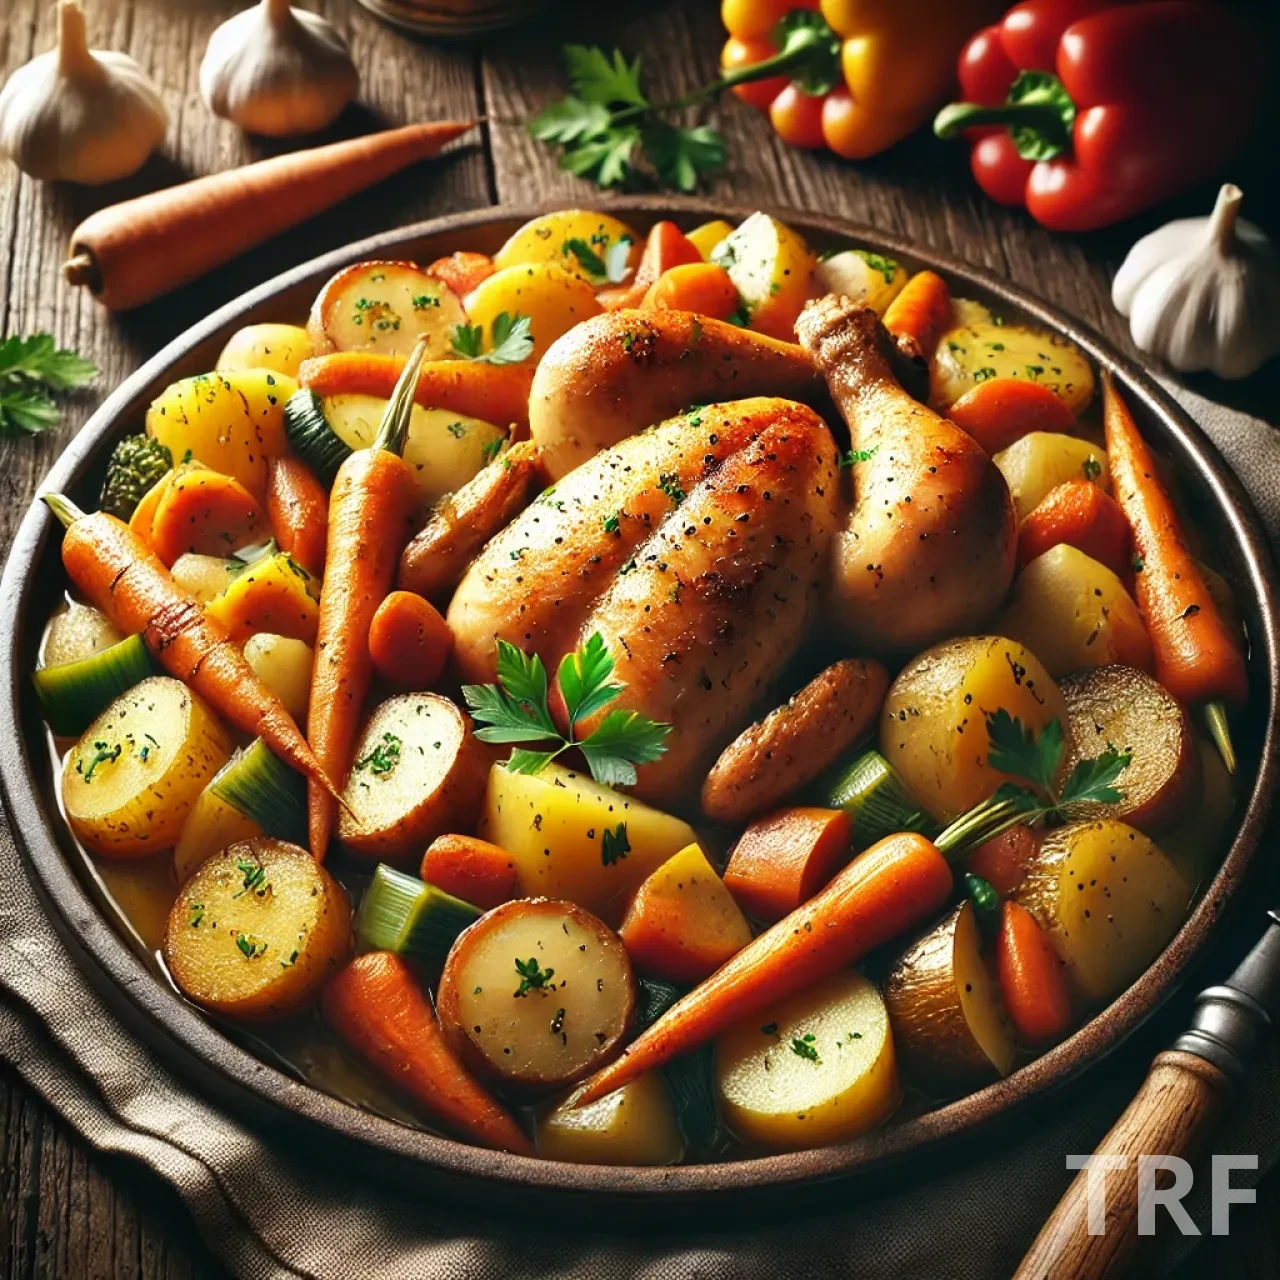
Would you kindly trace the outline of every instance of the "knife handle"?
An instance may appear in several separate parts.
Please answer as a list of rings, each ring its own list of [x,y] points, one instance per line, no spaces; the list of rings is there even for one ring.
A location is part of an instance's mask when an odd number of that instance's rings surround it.
[[[1139,1155],[1167,1154],[1193,1160],[1205,1149],[1232,1091],[1232,1082],[1226,1071],[1194,1054],[1174,1049],[1158,1054],[1138,1094],[1097,1148],[1096,1153],[1125,1156],[1125,1165],[1105,1173],[1105,1231],[1101,1234],[1088,1234],[1088,1170],[1080,1170],[1035,1240],[1016,1273],[1014,1280],[1095,1280],[1123,1275],[1137,1248]]]

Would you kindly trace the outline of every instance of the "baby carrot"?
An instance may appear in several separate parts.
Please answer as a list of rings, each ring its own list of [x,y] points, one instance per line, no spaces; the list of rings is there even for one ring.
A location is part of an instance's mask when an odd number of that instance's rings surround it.
[[[260,737],[283,761],[307,777],[317,793],[338,796],[327,770],[317,759],[281,702],[263,685],[220,623],[208,617],[195,598],[176,584],[156,554],[121,521],[102,511],[86,516],[62,495],[48,494],[42,498],[67,529],[62,548],[63,563],[72,582],[124,634],[141,634],[147,647],[164,668],[194,689],[223,717],[248,734]]]
[[[1096,485],[1083,478],[1065,482],[1051,490],[1026,517],[1019,528],[1018,564],[1024,566],[1056,545],[1069,544],[1111,569],[1118,576],[1127,581],[1132,572],[1131,537],[1128,523],[1123,512],[1113,498]]]
[[[740,307],[741,301],[736,287],[724,268],[712,263],[699,262],[683,264],[670,268],[648,289],[643,301],[645,307],[663,307],[694,312],[721,320],[728,320]]]
[[[447,834],[436,837],[423,856],[420,873],[423,880],[453,896],[488,910],[517,897],[517,880],[514,858],[505,849],[474,836]]]
[[[426,273],[444,282],[458,297],[464,297],[495,272],[494,262],[488,255],[470,251],[457,251],[450,255],[436,259],[426,269]]]
[[[369,653],[374,668],[381,677],[396,689],[428,691],[440,677],[453,649],[453,636],[447,624],[436,608],[420,596],[408,591],[392,591],[383,601],[373,616],[369,632]]]
[[[675,266],[702,262],[702,255],[673,222],[664,219],[654,224],[646,240],[646,246],[632,282],[600,291],[596,297],[605,310],[615,310],[638,307],[649,289],[666,272]]]
[[[324,566],[328,521],[328,496],[322,484],[308,466],[296,457],[286,454],[269,461],[266,501],[267,518],[277,544],[312,575],[321,576]]]
[[[1104,423],[1113,490],[1132,530],[1135,555],[1135,597],[1154,648],[1156,678],[1170,693],[1186,704],[1204,703],[1208,726],[1229,771],[1235,772],[1235,758],[1227,721],[1227,704],[1241,705],[1248,697],[1247,673],[1239,638],[1228,628],[1189,549],[1175,509],[1158,478],[1155,462],[1109,372],[1103,371]]]
[[[952,871],[937,845],[916,832],[890,835],[854,859],[821,892],[753,940],[652,1024],[615,1060],[589,1078],[573,1105],[582,1106],[700,1046],[734,1023],[859,960],[872,949],[929,918],[945,903],[953,888]]]
[[[1046,386],[1025,379],[1013,378],[991,378],[976,385],[953,403],[946,413],[946,417],[973,437],[989,455],[999,452],[1031,432],[1071,433],[1076,425],[1075,416],[1062,399]]]
[[[951,322],[952,309],[949,288],[941,277],[930,271],[921,271],[911,277],[898,295],[893,299],[884,315],[884,326],[895,338],[908,340],[914,347],[918,356],[931,364],[938,338]]]
[[[422,339],[404,365],[371,448],[354,451],[341,465],[330,493],[325,576],[322,585],[308,719],[308,741],[328,774],[345,782],[358,726],[372,673],[368,638],[373,617],[393,583],[401,551],[408,538],[417,495],[413,469],[402,459],[420,366],[427,346]],[[311,852],[318,861],[325,857],[335,815],[333,797],[315,785],[308,787],[308,823]]]
[[[1062,962],[1052,942],[1031,913],[1015,902],[1003,902],[995,949],[997,975],[1003,1001],[1021,1041],[1034,1047],[1056,1041],[1070,1028],[1072,1017],[1071,998]]]

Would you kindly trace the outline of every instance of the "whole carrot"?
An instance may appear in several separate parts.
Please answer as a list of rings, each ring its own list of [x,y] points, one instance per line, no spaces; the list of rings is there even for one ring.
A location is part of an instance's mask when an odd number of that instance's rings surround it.
[[[298,458],[287,454],[269,461],[266,507],[267,518],[277,543],[311,574],[319,576],[323,573],[328,525],[328,494],[312,470]]]
[[[1070,993],[1062,961],[1053,943],[1030,912],[1016,902],[1006,901],[1003,905],[995,949],[996,967],[1000,989],[1007,1010],[1021,1040],[1028,1045],[1045,1045],[1062,1037],[1071,1026],[1072,1010]]]
[[[1240,642],[1226,624],[1189,549],[1175,509],[1158,478],[1154,460],[1110,374],[1103,371],[1104,423],[1113,490],[1133,533],[1136,600],[1152,642],[1157,680],[1184,704],[1205,704],[1206,720],[1228,770],[1234,772],[1236,762],[1227,721],[1227,704],[1241,705],[1248,696],[1247,672]]]
[[[318,793],[338,796],[330,777],[279,700],[263,685],[220,623],[208,617],[196,599],[176,584],[155,552],[116,517],[101,511],[87,516],[62,495],[48,494],[42,498],[67,529],[62,548],[62,560],[72,582],[122,633],[141,634],[147,647],[165,669],[201,695],[219,714],[245,732],[259,737],[285,762],[305,776]]]
[[[822,891],[760,935],[667,1011],[626,1049],[622,1056],[590,1077],[573,1104],[583,1106],[710,1040],[732,1024],[857,961],[875,947],[923,922],[945,903],[953,888],[952,869],[936,844],[915,832],[888,836],[853,860]]]
[[[373,444],[348,456],[339,469],[330,494],[328,533],[308,719],[308,742],[328,774],[345,782],[372,669],[368,635],[375,614],[393,585],[400,554],[410,534],[417,493],[413,470],[403,459],[419,370],[426,347],[425,338],[417,344],[394,388]],[[310,848],[317,861],[325,856],[336,812],[333,798],[320,786],[310,785],[308,799]]]

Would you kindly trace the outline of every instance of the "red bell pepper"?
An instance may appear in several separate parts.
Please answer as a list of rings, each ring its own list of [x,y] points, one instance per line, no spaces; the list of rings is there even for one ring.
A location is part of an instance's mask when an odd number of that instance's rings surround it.
[[[1001,204],[1024,206],[1043,226],[1062,231],[1090,230],[1124,219],[1212,175],[1243,143],[1260,101],[1262,62],[1258,42],[1245,23],[1217,4],[1178,0],[1118,3],[1114,0],[1028,0],[1013,7],[1000,23],[977,32],[960,55],[958,78],[966,101],[945,107],[935,119],[935,134],[946,139],[966,130],[973,141],[971,168],[981,188]]]

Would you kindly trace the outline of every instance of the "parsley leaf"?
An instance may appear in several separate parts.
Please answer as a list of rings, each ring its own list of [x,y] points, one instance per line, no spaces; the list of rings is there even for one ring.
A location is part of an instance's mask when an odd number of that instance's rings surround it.
[[[495,316],[491,326],[490,350],[485,353],[483,326],[459,325],[455,327],[451,336],[451,346],[456,355],[473,362],[500,365],[519,363],[528,358],[534,348],[530,317],[518,313],[514,316],[504,311]]]
[[[526,962],[516,958],[514,962],[516,972],[520,979],[519,985],[514,995],[521,998],[530,990],[547,988],[549,983],[554,988],[550,981],[555,972],[554,968],[541,969],[536,957],[531,957]]]
[[[821,1060],[817,1051],[815,1042],[816,1038],[814,1033],[808,1032],[801,1038],[793,1038],[790,1047],[794,1054],[815,1064],[820,1064]]]
[[[629,236],[622,236],[616,241],[604,247],[603,257],[587,242],[579,238],[566,239],[561,252],[566,256],[571,254],[576,257],[581,268],[588,273],[593,283],[622,283],[631,272],[628,262],[632,241]]]
[[[598,138],[609,130],[611,117],[606,105],[596,102],[586,102],[572,94],[546,108],[531,120],[529,127],[532,135],[538,140],[553,144],[568,145]]]
[[[636,781],[635,765],[654,762],[666,752],[666,740],[671,732],[671,726],[653,720],[640,712],[616,709],[607,713],[594,732],[584,741],[578,744],[596,781],[608,786],[634,785]]]
[[[1077,762],[1062,789],[1061,801],[1064,806],[1085,803],[1116,803],[1124,798],[1124,793],[1111,785],[1132,761],[1132,751],[1119,752],[1109,744],[1106,750],[1097,757]]]
[[[879,444],[867,449],[859,450],[851,449],[841,456],[838,462],[838,467],[842,469],[851,467],[858,463],[865,462],[871,459],[878,452]]]
[[[594,633],[585,645],[562,659],[557,674],[557,682],[564,700],[572,734],[578,721],[586,719],[616,698],[622,691],[622,685],[610,683],[608,679],[614,668],[614,661],[599,633]]]
[[[570,82],[576,95],[585,102],[606,105],[623,104],[647,108],[648,102],[640,86],[642,60],[638,55],[630,65],[621,51],[615,48],[610,56],[603,49],[575,44],[564,45],[563,53]]]
[[[627,822],[621,822],[613,829],[604,829],[602,833],[602,848],[601,857],[602,865],[607,866],[613,865],[624,859],[631,850],[631,846],[627,835]]]
[[[708,126],[679,127],[662,120],[652,120],[643,134],[644,152],[663,183],[686,193],[695,190],[703,173],[723,167],[726,156],[725,142],[718,132]]]
[[[603,133],[575,147],[566,150],[560,160],[561,167],[578,177],[589,178],[602,188],[616,186],[630,176],[633,151],[642,139],[639,129],[632,126],[623,128],[609,128]]]
[[[72,350],[56,348],[53,337],[47,333],[37,333],[24,337],[13,335],[0,342],[0,439],[13,439],[25,434],[38,434],[57,426],[60,411],[45,391],[63,392],[85,386],[97,372],[96,366]]]

